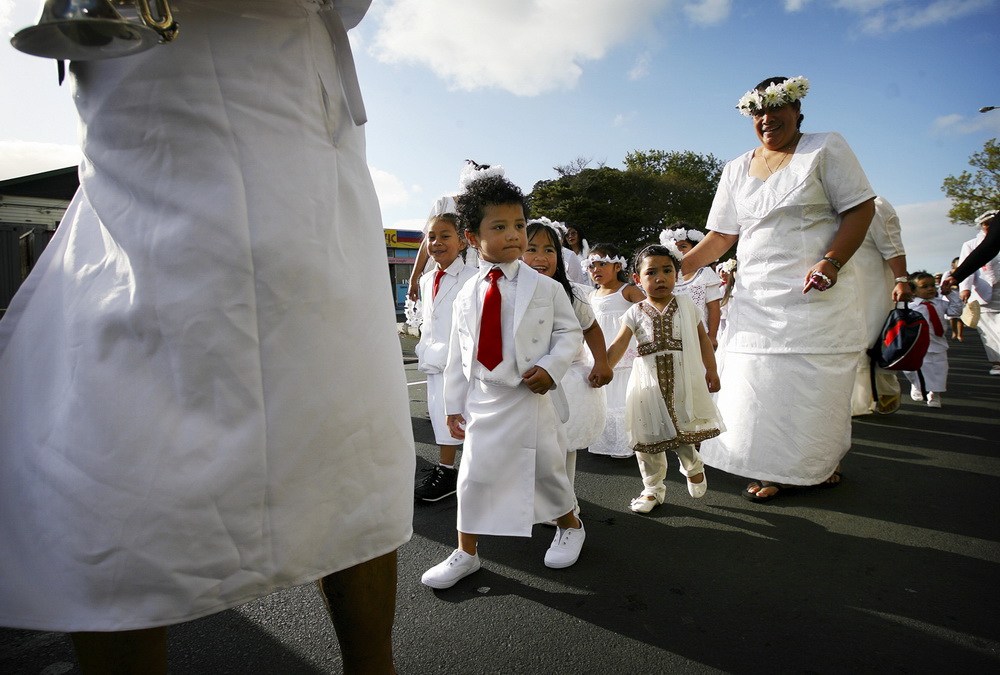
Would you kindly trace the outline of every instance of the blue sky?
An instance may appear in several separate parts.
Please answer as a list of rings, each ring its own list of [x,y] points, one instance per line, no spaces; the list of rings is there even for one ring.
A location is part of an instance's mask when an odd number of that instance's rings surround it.
[[[979,114],[981,105],[1000,105],[1000,0],[506,0],[375,0],[365,20],[351,35],[369,115],[368,150],[386,227],[419,226],[434,198],[455,188],[463,159],[504,165],[508,176],[529,192],[534,182],[556,177],[552,168],[582,157],[617,168],[632,149],[689,150],[729,160],[757,144],[750,122],[733,108],[741,94],[770,75],[806,75],[812,86],[803,103],[804,131],[839,131],[853,147],[877,192],[894,204],[900,214],[911,268],[943,269],[973,231],[947,222],[948,203],[940,189],[943,177],[968,169],[968,157],[1000,132],[1000,110]],[[76,124],[68,87],[56,87],[53,63],[19,54],[5,42],[0,47],[0,179],[70,165],[78,159]],[[35,21],[38,0],[0,0],[0,28],[5,34]]]

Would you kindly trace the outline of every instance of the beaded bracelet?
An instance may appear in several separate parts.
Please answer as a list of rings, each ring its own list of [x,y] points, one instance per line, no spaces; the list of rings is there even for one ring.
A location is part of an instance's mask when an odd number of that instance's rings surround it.
[[[823,256],[822,260],[826,261],[833,265],[838,271],[842,268],[842,263],[838,259],[828,256]]]

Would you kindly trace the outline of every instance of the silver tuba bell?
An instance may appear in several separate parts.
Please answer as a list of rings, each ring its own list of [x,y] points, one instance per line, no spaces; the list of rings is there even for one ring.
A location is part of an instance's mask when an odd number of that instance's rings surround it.
[[[95,60],[124,56],[142,51],[172,40],[176,37],[178,29],[167,0],[45,0],[40,17],[36,25],[22,29],[11,38],[12,47],[29,54],[62,60]],[[135,15],[135,20],[127,20],[118,8]],[[155,14],[149,5],[155,3]]]

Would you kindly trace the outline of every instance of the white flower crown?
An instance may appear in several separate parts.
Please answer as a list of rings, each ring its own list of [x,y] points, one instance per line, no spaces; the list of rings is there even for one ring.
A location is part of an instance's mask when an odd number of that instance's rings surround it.
[[[679,228],[674,230],[666,229],[660,232],[659,241],[665,245],[667,240],[674,241],[691,241],[697,243],[705,238],[705,234],[699,230],[691,229]]]
[[[620,264],[624,270],[627,266],[627,260],[622,256],[617,256],[613,257],[605,255],[599,257],[597,254],[593,254],[588,257],[581,260],[581,266],[584,272],[588,272],[592,263],[597,262],[602,262],[610,264]]]
[[[996,217],[1000,211],[995,209],[993,210],[989,210],[979,215],[975,220],[975,224],[980,225]]]
[[[672,258],[680,265],[683,261],[684,254],[680,250],[674,240],[668,240],[666,241],[661,240],[661,244],[670,252]]]
[[[737,258],[731,258],[718,265],[717,270],[729,274],[733,273],[737,267]]]
[[[762,91],[755,89],[746,92],[740,99],[736,107],[742,115],[749,116],[758,114],[767,108],[779,107],[793,102],[805,97],[809,88],[809,82],[804,76],[797,76],[778,83],[771,84]]]
[[[495,176],[502,177],[505,175],[504,168],[500,165],[490,165],[488,166],[480,165],[468,159],[460,171],[459,186],[460,192],[465,192],[469,184],[473,181]]]
[[[537,223],[545,225],[555,230],[561,237],[565,237],[568,229],[564,222],[554,221],[546,217],[542,216],[541,217],[535,218],[528,221],[527,225],[531,225],[533,223]]]

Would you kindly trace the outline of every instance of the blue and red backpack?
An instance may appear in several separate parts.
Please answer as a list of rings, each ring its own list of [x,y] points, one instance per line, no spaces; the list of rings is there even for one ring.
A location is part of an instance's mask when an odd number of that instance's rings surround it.
[[[873,397],[877,402],[878,398],[875,381],[875,369],[916,371],[923,395],[927,395],[923,377],[920,369],[930,343],[930,330],[927,320],[918,312],[908,308],[907,303],[897,303],[896,307],[890,311],[881,331],[878,340],[867,352],[870,358],[870,371]]]

